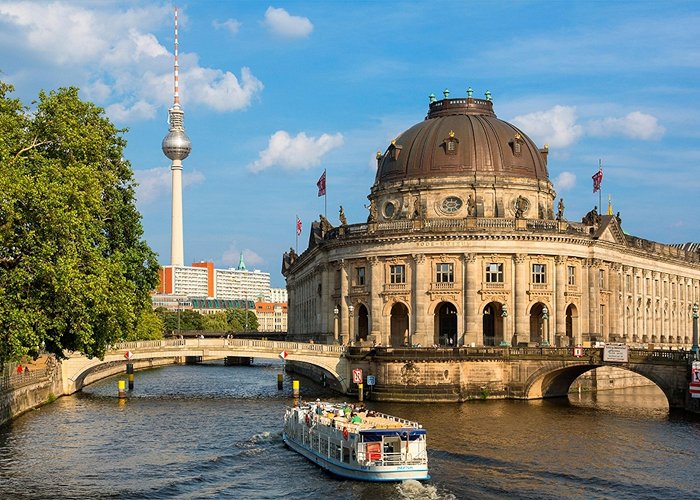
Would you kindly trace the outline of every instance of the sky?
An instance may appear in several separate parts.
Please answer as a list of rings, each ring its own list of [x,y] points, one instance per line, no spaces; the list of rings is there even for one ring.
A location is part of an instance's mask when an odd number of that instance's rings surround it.
[[[700,2],[617,1],[290,1],[286,2],[182,0],[179,4],[180,93],[186,131],[192,142],[192,154],[183,162],[185,262],[212,261],[220,268],[236,266],[242,251],[247,266],[271,273],[272,286],[285,286],[280,272],[282,252],[296,246],[295,217],[302,219],[299,253],[307,247],[310,223],[325,211],[335,226],[341,204],[350,224],[367,221],[367,198],[376,173],[376,151],[384,151],[392,139],[427,115],[429,94],[463,97],[470,86],[477,98],[490,90],[497,116],[521,128],[538,146],[549,145],[549,173],[558,195],[565,200],[567,220],[578,220],[600,202],[590,179],[603,162],[603,210],[610,196],[626,233],[663,243],[700,242],[697,220],[700,202]],[[170,163],[160,148],[168,129],[167,111],[173,102],[173,3],[125,0],[24,2],[0,1],[0,79],[15,86],[15,95],[29,105],[41,92],[68,86],[80,87],[80,96],[101,106],[116,125],[128,129],[125,155],[134,170],[145,238],[165,266],[170,260]],[[316,181],[327,170],[327,198],[317,196]]]

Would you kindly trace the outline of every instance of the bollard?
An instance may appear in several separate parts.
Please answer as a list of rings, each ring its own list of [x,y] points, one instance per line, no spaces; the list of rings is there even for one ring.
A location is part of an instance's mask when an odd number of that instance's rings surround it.
[[[299,380],[293,380],[292,383],[293,394],[294,402],[294,406],[298,406],[299,404],[300,391],[299,388]]]
[[[121,399],[127,398],[126,397],[125,389],[126,385],[126,381],[121,379],[119,380],[118,381],[118,398]]]
[[[283,375],[282,373],[278,373],[277,376],[277,386],[278,390],[282,390],[283,388]]]
[[[359,402],[363,402],[363,395],[364,397],[363,390],[363,383],[359,383],[358,386],[358,400]]]
[[[133,363],[127,363],[126,366],[126,372],[128,376],[128,390],[131,391],[134,389],[134,370]]]

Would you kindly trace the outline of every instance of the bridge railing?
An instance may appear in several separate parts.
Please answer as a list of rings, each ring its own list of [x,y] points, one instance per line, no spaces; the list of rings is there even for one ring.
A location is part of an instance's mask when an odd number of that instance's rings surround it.
[[[346,347],[338,345],[318,344],[282,341],[270,341],[254,339],[220,338],[211,339],[193,338],[186,339],[170,339],[124,342],[113,345],[109,350],[114,351],[141,350],[171,348],[177,348],[220,347],[224,348],[231,347],[261,349],[265,350],[294,351],[341,354],[345,351]]]
[[[36,383],[44,380],[48,378],[49,372],[46,367],[41,367],[27,372],[10,374],[0,377],[0,392],[9,391]]]

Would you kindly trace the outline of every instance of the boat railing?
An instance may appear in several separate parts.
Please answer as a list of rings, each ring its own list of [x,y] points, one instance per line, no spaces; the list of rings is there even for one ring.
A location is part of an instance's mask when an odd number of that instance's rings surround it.
[[[385,452],[381,454],[381,458],[371,460],[366,452],[362,450],[358,450],[357,456],[359,464],[360,463],[389,466],[404,465],[414,465],[427,464],[427,456],[413,456],[409,453],[401,452]]]

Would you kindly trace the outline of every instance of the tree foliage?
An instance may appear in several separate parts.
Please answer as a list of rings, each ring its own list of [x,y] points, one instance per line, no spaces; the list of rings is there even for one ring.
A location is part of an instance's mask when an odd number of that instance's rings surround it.
[[[236,309],[228,309],[226,313],[230,331],[235,332],[246,332],[257,331],[258,327],[258,318],[253,310],[234,308]]]
[[[142,239],[141,217],[135,206],[133,174],[129,162],[123,159],[124,131],[114,127],[101,108],[79,99],[77,88],[64,88],[49,93],[41,92],[33,110],[10,96],[14,88],[0,81],[0,164],[4,167],[0,180],[0,363],[38,354],[42,347],[62,358],[64,350],[78,351],[90,356],[103,356],[107,345],[133,336],[143,310],[150,307],[149,291],[157,285],[157,261],[154,253]]]
[[[229,332],[230,330],[227,320],[227,315],[224,311],[211,314],[202,315],[202,324],[203,330],[207,331],[224,332]]]

